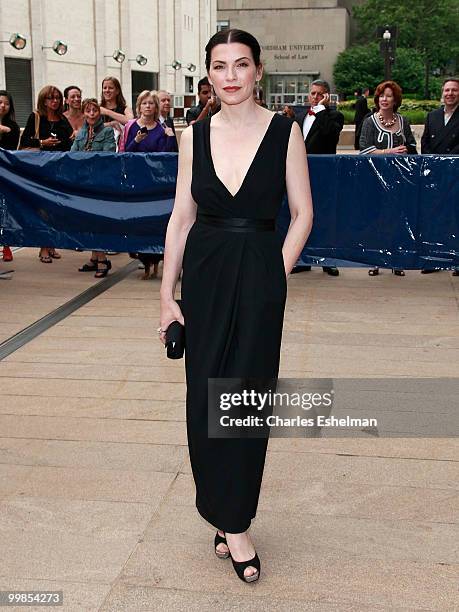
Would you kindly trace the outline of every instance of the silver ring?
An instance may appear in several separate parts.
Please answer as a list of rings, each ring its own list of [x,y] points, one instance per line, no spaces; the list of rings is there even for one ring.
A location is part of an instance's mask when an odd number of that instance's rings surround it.
[[[158,333],[160,334],[164,332],[166,330],[164,330],[160,327],[158,327],[157,330]]]

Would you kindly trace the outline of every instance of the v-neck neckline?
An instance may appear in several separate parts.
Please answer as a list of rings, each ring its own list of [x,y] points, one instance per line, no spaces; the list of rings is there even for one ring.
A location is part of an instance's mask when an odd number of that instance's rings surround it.
[[[209,118],[207,131],[208,143],[208,148],[211,168],[215,177],[232,199],[235,199],[240,193],[245,185],[245,184],[253,166],[264,143],[277,113],[274,113],[257,148],[249,166],[244,176],[240,186],[234,195],[231,192],[217,174],[213,160],[211,146],[211,117]]]

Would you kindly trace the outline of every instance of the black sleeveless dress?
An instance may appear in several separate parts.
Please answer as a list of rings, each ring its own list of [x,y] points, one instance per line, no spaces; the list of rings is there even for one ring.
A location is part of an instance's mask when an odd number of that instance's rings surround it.
[[[239,533],[247,530],[256,513],[266,453],[267,439],[253,438],[240,439],[208,438],[208,378],[277,378],[286,292],[286,279],[281,249],[282,241],[273,226],[286,190],[285,177],[288,142],[293,121],[275,113],[239,190],[234,197],[216,175],[210,149],[210,117],[193,124],[193,160],[191,193],[198,207],[197,218],[188,235],[184,252],[181,296],[186,331],[187,427],[190,458],[196,489],[196,503],[199,513],[213,526],[226,532]]]

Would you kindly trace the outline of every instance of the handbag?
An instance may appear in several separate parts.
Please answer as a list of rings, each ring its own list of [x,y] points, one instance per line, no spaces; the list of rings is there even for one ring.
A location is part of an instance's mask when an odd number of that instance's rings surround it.
[[[179,359],[183,357],[185,346],[185,327],[178,321],[172,321],[169,325],[166,331],[165,342],[166,353],[168,358],[173,359]],[[177,304],[181,307],[182,301],[177,299]]]
[[[32,111],[34,112],[35,120],[35,126],[34,139],[39,140],[40,115],[37,111]],[[41,151],[40,147],[22,147],[21,145],[20,149],[22,150],[37,151]]]

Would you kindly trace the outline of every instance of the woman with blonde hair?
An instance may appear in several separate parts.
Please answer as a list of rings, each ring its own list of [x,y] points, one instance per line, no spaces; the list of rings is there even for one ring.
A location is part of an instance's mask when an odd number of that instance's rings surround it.
[[[157,92],[153,91],[145,90],[138,95],[136,106],[136,113],[138,118],[129,122],[125,127],[123,137],[120,143],[120,151],[149,153],[156,152],[174,152],[176,148],[175,136],[172,128],[164,124],[159,121],[160,108],[160,104]]]

